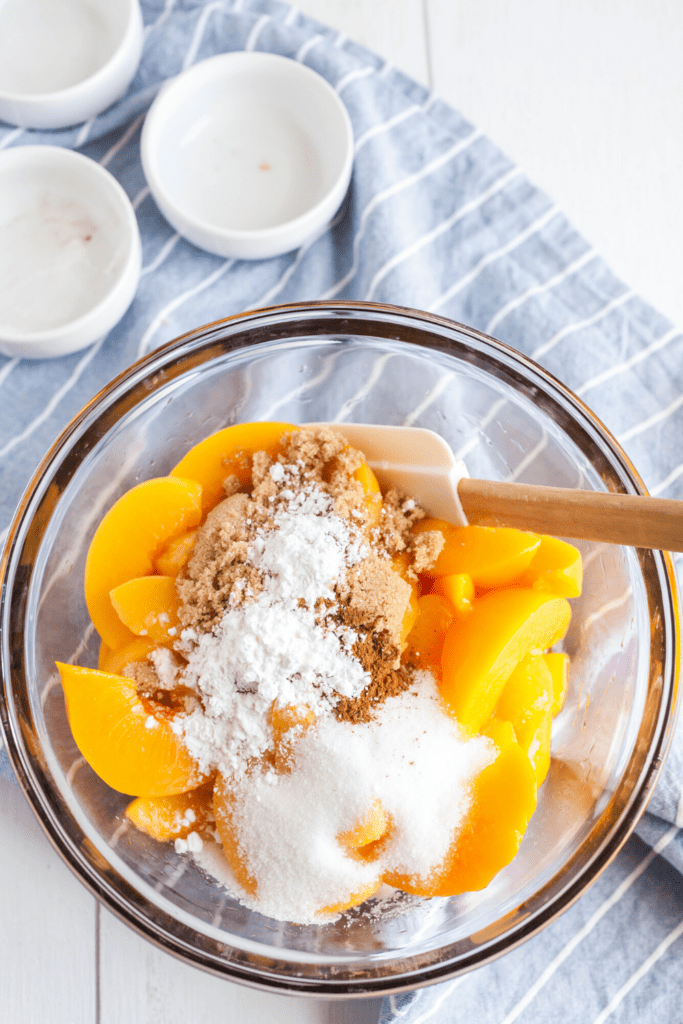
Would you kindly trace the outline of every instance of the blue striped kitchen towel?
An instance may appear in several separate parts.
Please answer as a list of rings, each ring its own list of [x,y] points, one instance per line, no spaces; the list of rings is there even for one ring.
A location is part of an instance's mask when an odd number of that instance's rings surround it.
[[[384,301],[434,311],[488,332],[538,360],[586,400],[621,441],[654,495],[683,497],[683,335],[617,279],[556,206],[490,140],[437,97],[365,49],[275,0],[143,0],[145,43],[141,68],[125,96],[99,117],[69,130],[46,132],[0,126],[0,147],[49,144],[76,148],[112,171],[133,202],[142,235],[143,269],[138,293],[122,321],[106,338],[84,352],[50,362],[0,358],[0,540],[5,538],[13,510],[35,466],[64,425],[106,382],[141,355],[195,326],[250,308],[290,301],[340,298]],[[296,252],[262,262],[224,260],[198,250],[174,233],[148,194],[138,153],[144,114],[165,80],[204,57],[230,50],[268,50],[304,62],[329,80],[346,104],[356,133],[353,182],[339,218],[324,232]],[[590,891],[552,926],[501,960],[454,981],[384,1001],[381,1021],[524,1024],[681,1021],[677,960],[683,951],[683,799],[683,732],[679,728],[667,766],[639,831]],[[7,758],[0,750],[0,774],[12,778]]]

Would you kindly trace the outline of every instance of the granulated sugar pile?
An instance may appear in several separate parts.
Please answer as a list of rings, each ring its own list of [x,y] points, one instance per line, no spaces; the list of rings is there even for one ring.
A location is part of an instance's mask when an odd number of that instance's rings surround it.
[[[372,722],[354,725],[326,716],[298,740],[292,771],[273,777],[264,772],[251,772],[236,784],[237,810],[234,819],[252,875],[258,880],[257,898],[242,901],[270,917],[297,923],[321,923],[320,910],[347,901],[353,894],[378,888],[385,871],[428,877],[433,868],[442,863],[458,827],[462,825],[470,804],[470,786],[474,776],[493,760],[493,744],[483,736],[464,742],[454,721],[446,715],[433,676],[419,672],[412,690],[386,700]],[[336,839],[364,818],[378,799],[391,820],[391,829],[375,858],[367,862],[352,857]],[[211,865],[211,852],[199,862]]]
[[[237,894],[249,905],[271,917],[296,923],[321,923],[321,913],[379,885],[385,872],[426,876],[442,862],[469,808],[472,779],[493,759],[493,744],[485,738],[465,740],[444,706],[431,674],[415,673],[400,663],[401,627],[411,592],[410,578],[436,558],[442,538],[439,533],[410,534],[410,526],[424,514],[411,501],[389,492],[380,507],[353,476],[363,458],[330,429],[296,431],[283,440],[283,453],[274,464],[264,452],[254,457],[252,493],[239,493],[236,479],[226,481],[227,498],[211,512],[196,539],[193,556],[179,582],[181,635],[174,656],[152,657],[158,688],[184,692],[185,711],[172,724],[203,771],[218,773],[215,792],[227,795],[215,802],[216,819],[228,821],[231,840],[225,852],[244,884]],[[356,857],[337,839],[364,821],[378,800],[391,825],[371,857]],[[196,857],[216,876],[225,874],[210,843]],[[272,725],[278,710],[296,724],[281,737]],[[403,575],[392,566],[392,557],[404,553]]]

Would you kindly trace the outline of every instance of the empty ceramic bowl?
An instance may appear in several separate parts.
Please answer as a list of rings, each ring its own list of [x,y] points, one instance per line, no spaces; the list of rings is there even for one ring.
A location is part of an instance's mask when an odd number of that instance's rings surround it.
[[[135,293],[140,273],[141,245],[135,214],[126,193],[110,173],[94,161],[65,148],[25,145],[0,152],[0,307],[0,352],[6,355],[33,358],[59,356],[81,349],[108,333],[126,311]]]
[[[141,139],[142,163],[149,187],[162,213],[178,232],[199,247],[220,256],[253,259],[271,257],[297,248],[330,220],[342,202],[350,181],[353,158],[353,136],[349,116],[337,93],[319,74],[293,60],[269,53],[236,52],[217,55],[199,63],[166,84],[147,115]]]
[[[143,40],[143,23],[138,0],[4,0],[0,5],[0,119],[19,126],[44,129],[60,128],[79,123],[103,111],[125,91],[135,74],[141,56]]]

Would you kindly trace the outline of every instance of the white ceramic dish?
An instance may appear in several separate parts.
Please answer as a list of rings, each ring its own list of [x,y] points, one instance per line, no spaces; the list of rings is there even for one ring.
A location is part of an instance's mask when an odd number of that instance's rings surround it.
[[[0,0],[0,119],[19,126],[43,129],[60,128],[79,123],[103,111],[125,91],[135,74],[142,53],[143,29],[139,0]]]
[[[133,299],[140,274],[141,246],[135,213],[125,192],[109,172],[81,154],[60,147],[28,146],[0,151],[0,352],[6,355],[33,358],[59,356],[81,349],[106,334],[119,320]]]
[[[142,163],[149,187],[162,213],[178,232],[201,248],[218,255],[246,259],[268,258],[297,248],[330,220],[344,198],[352,174],[353,136],[349,116],[337,93],[321,76],[296,61],[269,53],[233,52],[212,57],[191,67],[166,85],[148,112],[141,139]]]

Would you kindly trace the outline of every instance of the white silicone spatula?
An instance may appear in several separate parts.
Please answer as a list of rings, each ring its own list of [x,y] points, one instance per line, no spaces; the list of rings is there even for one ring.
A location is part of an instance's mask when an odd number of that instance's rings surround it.
[[[438,434],[423,428],[401,427],[343,423],[327,425],[343,434],[353,446],[363,451],[381,486],[395,485],[413,497],[430,515],[461,525],[505,526],[570,538],[673,551],[683,551],[683,501],[564,488],[471,479],[463,463],[455,459],[450,447]]]

